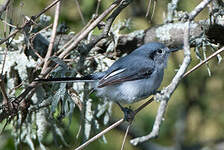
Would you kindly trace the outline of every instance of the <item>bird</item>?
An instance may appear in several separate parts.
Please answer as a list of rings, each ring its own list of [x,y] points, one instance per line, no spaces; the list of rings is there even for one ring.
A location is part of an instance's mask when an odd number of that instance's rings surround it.
[[[90,83],[96,93],[96,96],[105,98],[116,103],[120,106],[122,111],[125,111],[119,103],[131,104],[144,99],[156,93],[162,82],[164,74],[164,69],[166,68],[168,59],[170,53],[176,51],[176,49],[169,49],[165,44],[158,42],[150,42],[141,46],[125,56],[120,58],[116,61],[106,70],[102,72],[97,72],[81,77],[71,77],[40,79],[34,80],[40,82],[77,82],[81,81]]]

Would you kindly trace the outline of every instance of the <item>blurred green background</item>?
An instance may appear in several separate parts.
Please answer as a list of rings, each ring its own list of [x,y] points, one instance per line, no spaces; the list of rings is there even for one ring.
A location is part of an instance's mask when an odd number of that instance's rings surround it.
[[[210,78],[205,66],[198,69],[183,79],[170,100],[163,124],[158,138],[150,141],[164,147],[177,147],[180,141],[185,147],[189,147],[189,149],[197,148],[198,145],[203,145],[211,148],[212,149],[220,142],[224,139],[224,124],[223,109],[224,103],[223,99],[224,95],[224,80],[223,76],[224,72],[223,63],[218,64],[216,59],[213,59],[209,64],[212,74]],[[125,9],[117,18],[115,22],[130,18],[132,24],[130,32],[140,29],[146,29],[153,26],[162,24],[165,18],[168,0],[158,0],[156,4],[155,14],[151,20],[151,12],[149,17],[145,18],[146,10],[148,1],[142,0],[135,0],[132,4]],[[14,24],[21,25],[24,16],[31,16],[37,14],[53,1],[35,0],[36,1],[27,0],[17,0],[13,3],[14,7],[10,9],[10,15]],[[146,135],[151,131],[159,103],[153,102],[138,114],[135,119],[131,128],[138,130],[138,135]],[[77,32],[84,27],[74,1],[72,0],[64,0],[62,3],[60,17],[60,23],[65,23],[69,26],[71,31]],[[80,114],[76,108],[71,124],[64,134],[66,140],[73,148],[69,148],[57,147],[53,141],[54,136],[49,133],[45,143],[48,149],[73,149],[80,144],[75,137],[78,131],[80,119],[79,118]],[[100,149],[105,149],[109,150],[120,149],[124,135],[124,132],[115,129],[105,135],[108,143],[105,143],[100,139],[88,145],[87,150]],[[177,70],[183,59],[183,52],[177,52],[170,57],[161,88],[169,84],[175,74],[175,68]],[[11,132],[12,125],[9,125],[0,137],[0,149],[5,150],[10,150],[14,149],[14,141]],[[96,9],[97,0],[83,0],[79,3],[86,22],[91,18]],[[202,1],[199,0],[186,0],[180,2],[177,10],[190,11]],[[103,12],[114,0],[101,0],[99,13]],[[117,120],[123,117],[118,107],[114,105],[112,118]],[[196,18],[196,20],[207,19],[208,17],[208,10],[204,9]],[[192,62],[189,69],[196,65],[199,61],[195,56],[193,49],[192,50]],[[125,145],[125,149],[132,150],[137,150],[142,148],[140,147],[134,147],[127,141]],[[51,9],[45,14],[54,17],[54,9]],[[130,106],[134,109],[145,101],[141,101]],[[22,149],[29,149],[25,143]],[[65,118],[63,123],[67,124],[68,120]],[[101,125],[101,129],[106,128],[106,126]],[[39,149],[36,141],[36,148]],[[212,53],[209,50],[208,55]],[[1,130],[4,124],[1,124]],[[4,0],[0,0],[1,4]],[[0,34],[2,35],[2,29]]]

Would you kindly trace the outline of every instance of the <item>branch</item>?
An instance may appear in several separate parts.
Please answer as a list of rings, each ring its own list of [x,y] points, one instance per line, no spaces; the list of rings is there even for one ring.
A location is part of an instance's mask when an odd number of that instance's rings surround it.
[[[183,77],[185,77],[197,69],[210,60],[219,54],[224,51],[224,47],[222,47],[222,48],[218,50],[212,54],[204,60],[199,63],[191,69],[185,73]]]
[[[79,0],[75,0],[75,3],[78,10],[78,12],[82,21],[83,25],[87,24],[86,23],[86,22],[81,9],[80,6],[80,5],[78,1]]]
[[[73,49],[77,46],[79,42],[87,36],[89,32],[93,30],[108,14],[120,4],[120,0],[115,1],[113,4],[111,4],[109,8],[104,11],[100,16],[89,25],[88,25],[82,33],[75,39],[74,39],[73,43],[66,48],[66,50],[61,53],[58,57],[61,59],[62,59]]]
[[[112,24],[116,18],[124,8],[125,8],[134,0],[123,0],[113,13],[109,16],[104,27],[104,29],[102,33],[88,44],[88,46],[87,46],[89,50],[93,48],[99,41],[107,36],[111,28]]]
[[[90,139],[74,150],[78,150],[82,149],[92,142],[99,138],[108,132],[112,129],[119,125],[120,124],[124,121],[124,119],[120,119],[120,120],[116,122],[104,130],[102,131],[101,132]],[[150,99],[140,106],[135,110],[133,112],[133,118],[131,119],[134,119],[135,115],[139,112],[154,100],[155,99],[151,98]]]
[[[99,138],[103,135],[110,131],[111,130],[116,127],[124,121],[124,119],[120,119],[120,120],[116,122],[104,130],[102,131],[98,134],[93,137],[86,142],[81,145],[77,148],[74,150],[81,150],[82,149],[92,142]]]
[[[49,58],[51,57],[53,49],[55,39],[56,35],[57,28],[59,16],[60,8],[60,2],[58,2],[56,6],[55,13],[54,21],[53,26],[51,37],[50,42],[47,53],[45,57],[44,64],[42,70],[43,73],[45,71],[48,66],[50,62]]]
[[[203,0],[200,4],[196,6],[196,8],[189,14],[189,18],[191,22],[205,7],[213,0]]]

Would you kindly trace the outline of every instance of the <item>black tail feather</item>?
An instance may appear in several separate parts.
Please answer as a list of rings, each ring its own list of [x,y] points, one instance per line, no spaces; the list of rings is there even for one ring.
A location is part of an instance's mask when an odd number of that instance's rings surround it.
[[[49,78],[43,79],[45,78],[36,79],[33,81],[42,82],[68,82],[83,81],[94,81],[94,80],[91,75],[87,75],[89,76],[79,77],[69,77],[55,78]]]

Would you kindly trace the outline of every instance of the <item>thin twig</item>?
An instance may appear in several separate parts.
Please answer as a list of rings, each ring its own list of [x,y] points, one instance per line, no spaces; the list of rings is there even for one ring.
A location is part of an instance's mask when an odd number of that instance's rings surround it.
[[[114,9],[119,5],[119,1],[118,1],[114,2],[114,3],[110,5],[110,7],[106,10],[95,20],[86,28],[87,29],[83,31],[82,34],[80,34],[66,50],[61,53],[58,57],[61,59],[65,57],[71,50],[77,46],[79,42],[87,36],[89,32],[93,30],[97,25],[100,22]]]
[[[78,1],[79,0],[75,0],[76,6],[77,8],[82,21],[83,25],[87,24],[86,23],[85,19],[81,10],[80,5]]]
[[[2,20],[3,23],[13,28],[16,28],[16,26],[9,23],[4,20]]]
[[[57,51],[56,55],[58,55],[63,51],[66,49],[68,48],[66,47],[70,47],[68,46],[72,44],[74,40],[78,38],[79,35],[80,37],[80,33],[81,35],[83,31],[84,32],[88,26],[92,23],[95,18],[93,19],[91,19],[81,30],[81,31],[76,34],[75,35],[75,36],[62,46],[62,48]]]
[[[45,8],[38,14],[35,16],[33,17],[35,18],[31,18],[34,20],[38,18],[47,11],[59,2],[63,0],[56,0],[53,2]]]
[[[154,0],[153,8],[151,18],[152,21],[156,8],[157,2],[157,0]]]
[[[123,4],[121,1],[121,4],[115,9],[117,10],[114,10],[112,14],[108,17],[106,22],[102,33],[93,40],[87,45],[87,46],[90,51],[99,41],[107,36],[110,31],[112,24],[116,18],[124,8],[128,6],[132,1],[133,0],[123,0]]]
[[[184,74],[184,78],[185,77],[197,69],[210,60],[219,54],[224,51],[224,47],[221,48],[212,54],[204,60],[199,63],[191,69]]]
[[[8,44],[6,44],[6,49],[4,55],[2,66],[1,74],[0,75],[2,76],[4,71],[4,67],[6,62],[6,59],[8,51]],[[4,36],[6,36],[6,25],[4,25]],[[7,14],[9,13],[6,13],[6,20],[7,18]]]
[[[154,100],[153,96],[152,98],[151,98],[143,104],[140,106],[134,111],[135,113],[136,114],[144,108]]]
[[[130,123],[127,128],[125,133],[124,138],[122,143],[121,150],[125,149],[124,148],[125,142],[127,138],[128,133],[131,125],[131,123]]]
[[[123,119],[120,120],[110,126],[104,130],[102,131],[98,134],[87,141],[77,148],[74,150],[78,150],[82,149],[92,142],[99,138],[108,132],[112,129],[119,125],[120,124],[125,120]],[[134,109],[134,114],[133,114],[135,118],[135,116],[136,114],[145,107],[153,101],[153,98],[150,98],[150,99],[140,106],[135,110]]]
[[[99,9],[101,1],[102,0],[97,0],[97,5],[95,14],[98,15],[99,13]]]
[[[12,37],[21,30],[17,29],[15,30],[9,35],[7,35],[9,36],[5,38],[0,41],[0,46],[2,44]]]
[[[40,58],[40,59],[42,63],[38,64],[36,68],[39,68],[42,64],[43,66],[44,61],[43,57],[39,54],[37,50],[35,49],[33,43],[35,42],[33,42],[36,36],[42,32],[43,30],[47,30],[47,29],[52,27],[52,24],[49,25],[37,32],[31,36],[30,35],[29,41],[31,49],[38,58]]]
[[[55,15],[54,20],[52,32],[50,42],[47,53],[45,57],[45,61],[42,69],[42,72],[47,68],[50,62],[49,59],[52,54],[53,50],[54,42],[55,41],[57,28],[58,22],[60,11],[60,0],[56,5],[55,11]]]
[[[1,74],[0,79],[0,90],[2,94],[3,99],[2,102],[3,105],[8,104],[9,100],[9,99],[6,92],[5,87],[6,89],[4,82],[3,76]]]
[[[189,14],[189,18],[191,22],[205,7],[213,0],[203,0],[200,4],[196,6],[194,10]]]
[[[116,122],[104,130],[102,131],[98,134],[93,137],[86,142],[81,145],[77,148],[74,150],[80,150],[87,146],[88,144],[94,141],[99,138],[103,135],[111,130],[116,127],[124,121],[124,119],[120,119],[120,120]]]
[[[62,52],[58,57],[60,59],[62,59],[66,57],[70,51],[76,47],[80,41],[86,37],[90,31],[91,31],[96,27],[98,23],[102,21],[110,12],[118,6],[119,6],[119,4],[120,0],[115,1],[117,2],[112,3],[110,7],[106,10],[96,19],[90,23],[85,26],[84,29],[81,30],[75,37],[76,38],[74,38],[64,45],[69,46],[63,51]],[[52,69],[53,68],[49,68],[42,73],[42,76],[46,76]],[[65,47],[66,46],[62,47],[65,48]]]
[[[151,0],[149,0],[147,7],[147,11],[145,17],[148,17],[150,10],[151,4]]]

